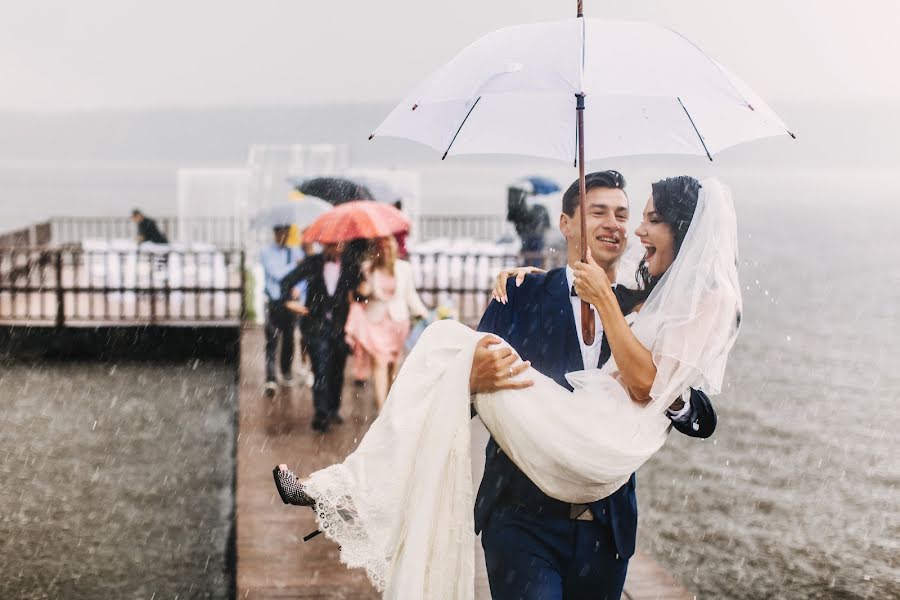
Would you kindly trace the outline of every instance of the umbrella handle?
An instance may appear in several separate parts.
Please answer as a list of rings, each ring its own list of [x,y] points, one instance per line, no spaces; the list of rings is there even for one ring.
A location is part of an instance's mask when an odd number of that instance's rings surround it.
[[[582,335],[585,344],[589,346],[593,345],[595,337],[595,321],[592,306],[583,300],[581,302],[581,313]],[[584,368],[589,368],[587,364]]]

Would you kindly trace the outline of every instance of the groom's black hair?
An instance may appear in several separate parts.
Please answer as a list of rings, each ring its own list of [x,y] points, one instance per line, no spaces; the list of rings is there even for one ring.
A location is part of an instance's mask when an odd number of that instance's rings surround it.
[[[586,193],[595,188],[601,188],[620,189],[627,195],[625,191],[626,183],[624,176],[616,170],[607,170],[589,173],[585,177],[585,181]],[[576,179],[564,193],[562,201],[562,211],[570,217],[574,216],[575,212],[579,205],[580,197],[580,191],[579,180]]]

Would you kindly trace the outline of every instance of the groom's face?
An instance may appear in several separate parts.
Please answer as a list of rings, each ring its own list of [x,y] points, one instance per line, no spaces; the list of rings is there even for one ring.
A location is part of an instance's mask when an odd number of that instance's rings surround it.
[[[627,226],[629,215],[628,198],[621,189],[594,187],[586,193],[586,226],[588,247],[595,261],[602,266],[615,266],[626,249]],[[560,218],[560,230],[566,238],[571,257],[573,248],[580,257],[581,249],[580,227],[581,223],[580,211],[577,206],[573,216],[562,214]]]

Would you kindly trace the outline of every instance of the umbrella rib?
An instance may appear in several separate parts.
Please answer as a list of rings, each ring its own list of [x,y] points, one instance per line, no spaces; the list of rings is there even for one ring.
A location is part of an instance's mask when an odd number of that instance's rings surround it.
[[[477,105],[481,98],[481,95],[475,101],[460,125],[457,131],[453,137],[447,149],[443,155],[441,160],[445,160],[452,146],[464,125],[474,109]]]
[[[705,142],[689,112],[682,101],[680,97],[676,97],[679,103],[684,111],[692,126],[706,153],[706,154],[710,161],[713,161],[713,159],[705,143]]]

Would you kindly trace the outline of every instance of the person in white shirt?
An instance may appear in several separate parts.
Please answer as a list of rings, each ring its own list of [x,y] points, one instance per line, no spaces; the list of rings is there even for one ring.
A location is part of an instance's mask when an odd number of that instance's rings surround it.
[[[266,298],[265,317],[265,349],[266,393],[272,396],[277,388],[276,371],[276,354],[279,336],[281,341],[280,367],[283,385],[288,386],[293,385],[292,367],[294,358],[295,342],[294,338],[298,315],[305,311],[301,308],[297,313],[286,309],[282,300],[281,285],[282,279],[295,268],[298,262],[304,258],[304,252],[298,248],[288,246],[290,224],[284,224],[273,227],[273,242],[261,250],[260,257],[265,277],[264,290]],[[299,306],[303,306],[305,302],[306,283],[301,281],[290,289],[290,299],[298,302]]]

